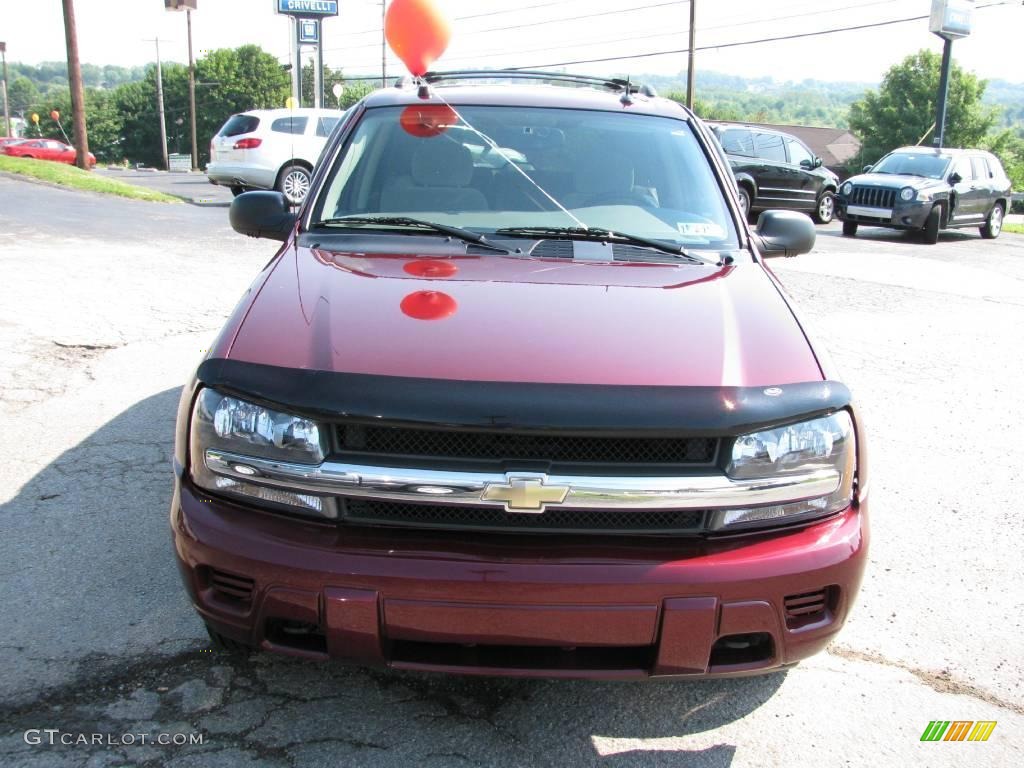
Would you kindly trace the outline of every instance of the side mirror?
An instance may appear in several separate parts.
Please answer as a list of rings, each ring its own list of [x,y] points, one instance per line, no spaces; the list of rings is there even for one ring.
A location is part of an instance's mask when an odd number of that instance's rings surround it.
[[[802,213],[783,210],[767,210],[760,215],[754,235],[762,257],[795,256],[807,253],[813,249],[816,239],[816,231],[811,218]]]
[[[232,201],[229,211],[230,224],[234,230],[249,237],[266,238],[283,241],[287,240],[298,216],[291,211],[284,195],[278,192],[262,191],[254,191],[241,194]]]
[[[823,160],[819,157],[815,157],[814,159],[813,166],[814,168],[818,168],[822,166],[823,164]]]
[[[954,185],[961,183],[963,179],[961,175],[957,172],[953,172],[949,177],[949,184]]]
[[[802,159],[799,164],[802,169],[810,170],[817,167],[812,160]]]
[[[868,173],[872,170],[873,166],[873,165],[868,164],[868,165],[863,166],[862,171],[864,173]]]

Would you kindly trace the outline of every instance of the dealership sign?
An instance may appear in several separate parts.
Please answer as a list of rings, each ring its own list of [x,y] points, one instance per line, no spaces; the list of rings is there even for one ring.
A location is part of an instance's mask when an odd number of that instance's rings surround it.
[[[277,13],[298,17],[318,17],[337,16],[339,11],[339,0],[275,0],[276,9]]]
[[[973,0],[933,0],[929,24],[929,28],[931,32],[945,39],[950,40],[966,37],[970,35],[974,4]]]

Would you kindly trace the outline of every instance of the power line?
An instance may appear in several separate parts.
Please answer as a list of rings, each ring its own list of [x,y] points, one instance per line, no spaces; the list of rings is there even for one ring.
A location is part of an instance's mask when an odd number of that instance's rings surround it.
[[[928,15],[915,16],[878,22],[827,29],[814,32],[798,33],[786,35],[702,46],[695,47],[695,51],[717,50],[766,43],[821,36],[850,31],[854,31],[889,26],[928,19]],[[543,69],[581,64],[600,63],[689,53],[689,48],[670,50],[620,56],[615,56],[541,64],[535,64],[506,68],[510,70],[520,70]],[[1008,0],[975,6],[976,10],[1014,4]],[[379,77],[346,76],[346,80],[357,80],[378,79]],[[496,71],[495,76],[500,78],[500,71]]]
[[[560,23],[570,21],[587,20],[598,17],[628,13],[662,7],[682,5],[687,4],[690,0],[669,0],[661,2],[627,8],[622,8],[609,11],[572,16],[514,25],[509,26],[495,27],[471,31],[473,35],[499,31],[518,30],[548,24]],[[382,33],[379,27],[375,29],[366,30],[352,34]],[[324,52],[347,50],[347,47],[337,47],[335,48],[325,48]]]
[[[892,4],[893,0],[875,0],[871,2],[844,6],[822,10],[816,10],[783,16],[755,19],[729,24],[722,24],[705,27],[701,26],[698,31],[702,33],[715,30],[731,29],[755,24],[828,14],[849,10],[857,10],[872,6]],[[670,36],[677,37],[688,31],[674,31],[663,32],[627,37],[593,39],[560,46],[562,50],[611,43],[623,43]],[[510,56],[508,52],[471,55],[469,54],[446,59],[445,62],[472,61],[505,57]],[[551,45],[532,49],[518,49],[513,53],[520,54],[539,52],[550,50]],[[344,50],[352,51],[364,48],[375,48],[377,44],[373,44],[348,47]],[[354,68],[360,68],[374,65],[370,63],[360,62],[347,65]]]

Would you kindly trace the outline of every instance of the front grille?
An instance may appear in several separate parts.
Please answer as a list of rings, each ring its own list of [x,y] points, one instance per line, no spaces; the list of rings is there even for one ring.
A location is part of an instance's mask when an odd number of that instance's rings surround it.
[[[337,427],[338,446],[342,452],[408,458],[491,460],[496,461],[517,460],[550,463],[629,465],[641,466],[674,464],[711,465],[716,459],[718,440],[713,438],[676,438],[600,437],[473,431],[444,430],[343,424]]]
[[[344,499],[340,515],[350,524],[515,532],[522,531],[659,534],[697,533],[703,530],[706,512],[699,510],[638,510],[634,511],[578,510],[549,507],[542,513],[509,513],[499,508],[418,504],[357,499]]]
[[[896,190],[870,186],[855,185],[852,190],[848,200],[850,204],[868,207],[891,209],[894,207],[896,198]]]

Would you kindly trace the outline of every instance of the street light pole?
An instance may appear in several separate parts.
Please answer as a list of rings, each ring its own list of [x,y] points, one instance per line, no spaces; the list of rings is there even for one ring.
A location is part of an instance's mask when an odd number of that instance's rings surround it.
[[[76,23],[74,13],[73,0],[62,0],[63,8],[69,81],[73,116],[73,124],[76,152],[76,164],[79,168],[88,169],[88,141],[85,115],[84,92],[78,48]]]
[[[159,37],[150,40],[155,42],[156,50],[156,77],[158,110],[162,159],[164,171],[169,169],[166,127],[162,77],[162,69],[159,42]]]
[[[690,16],[688,61],[687,84],[687,107],[692,110],[693,109],[695,85],[695,37],[696,15],[696,0],[690,0]]]
[[[9,137],[13,136],[13,132],[11,128],[10,121],[7,90],[7,76],[6,53],[6,42],[0,42],[0,57],[2,57],[2,63],[3,73],[2,86],[3,109],[5,124],[6,135]]]
[[[385,0],[381,0],[382,16],[381,58],[381,87],[386,88],[386,35],[385,31],[386,17],[386,4]]]

